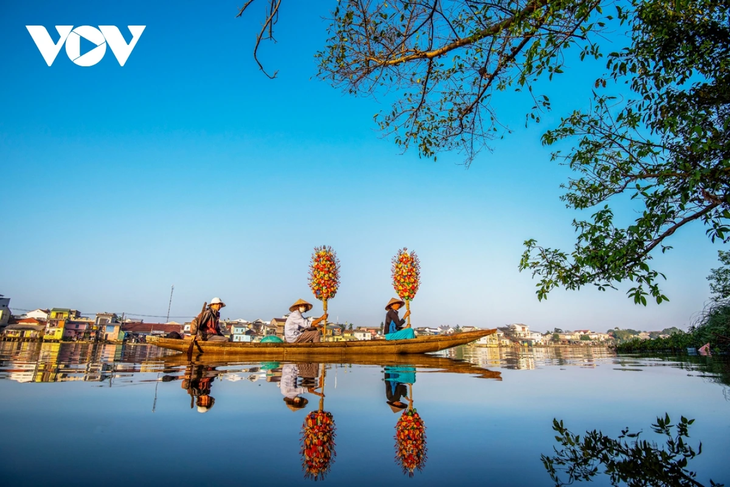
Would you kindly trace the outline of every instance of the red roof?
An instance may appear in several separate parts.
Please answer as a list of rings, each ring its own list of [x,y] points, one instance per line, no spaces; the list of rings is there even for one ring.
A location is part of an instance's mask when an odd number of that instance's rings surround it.
[[[41,324],[41,323],[45,324],[45,321],[43,321],[33,318],[26,318],[17,320],[18,325],[19,324]]]
[[[173,332],[182,333],[184,325],[178,324],[144,323],[124,323],[121,328],[125,332],[143,334],[149,334],[153,331],[158,333],[161,332],[168,333]]]

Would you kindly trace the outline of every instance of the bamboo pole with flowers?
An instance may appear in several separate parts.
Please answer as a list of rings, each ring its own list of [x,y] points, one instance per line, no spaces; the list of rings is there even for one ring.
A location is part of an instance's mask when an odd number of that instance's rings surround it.
[[[417,255],[414,251],[409,252],[407,248],[403,248],[392,258],[392,271],[393,287],[400,298],[405,301],[407,311],[410,312],[410,303],[415,296],[420,286],[420,262]],[[410,313],[407,318],[407,328],[411,327]]]
[[[316,298],[322,301],[324,314],[327,315],[327,310],[328,300],[334,298],[337,292],[339,285],[339,274],[340,264],[335,252],[328,246],[323,246],[319,247],[315,247],[310,266],[309,275],[309,285]],[[326,342],[326,331],[327,321],[325,318],[323,328],[323,337]]]
[[[302,429],[302,444],[303,466],[305,477],[322,481],[330,469],[336,455],[335,448],[335,425],[333,416],[330,412],[324,411],[324,383],[326,371],[323,363],[321,369],[319,386],[321,390],[318,410],[310,412],[306,417]]]

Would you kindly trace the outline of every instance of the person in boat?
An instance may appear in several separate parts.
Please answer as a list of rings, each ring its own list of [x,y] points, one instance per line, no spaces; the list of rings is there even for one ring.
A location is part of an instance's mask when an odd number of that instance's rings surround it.
[[[299,298],[289,309],[290,313],[285,323],[284,330],[284,338],[287,343],[297,343],[320,342],[321,336],[321,331],[316,327],[320,322],[327,319],[328,315],[326,313],[322,316],[315,319],[302,317],[303,314],[312,309],[313,305]]]
[[[301,395],[307,393],[318,395],[322,395],[314,390],[314,384],[319,368],[319,364],[310,363],[298,364],[290,363],[283,365],[279,385],[285,403],[290,410],[295,411],[304,408],[309,401]]]
[[[201,365],[189,365],[186,371],[185,377],[182,382],[181,387],[187,391],[191,398],[191,409],[194,403],[199,413],[205,413],[209,411],[215,403],[215,399],[210,395],[212,384],[217,374],[215,367],[208,367]]]
[[[415,334],[410,325],[404,326],[406,322],[406,318],[410,315],[410,311],[406,311],[402,319],[398,316],[398,311],[405,303],[401,299],[391,298],[385,309],[387,311],[384,323],[385,327],[384,331],[386,340],[391,340],[410,339],[415,338]]]
[[[201,317],[199,321],[194,320],[190,331],[204,341],[228,341],[228,338],[222,334],[219,323],[220,315],[220,309],[226,306],[224,302],[219,297],[214,297]]]

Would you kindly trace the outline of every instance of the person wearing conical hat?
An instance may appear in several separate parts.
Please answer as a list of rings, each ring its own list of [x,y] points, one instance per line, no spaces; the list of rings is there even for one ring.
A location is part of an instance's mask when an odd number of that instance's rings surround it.
[[[321,337],[321,333],[317,326],[321,321],[326,320],[328,316],[326,313],[321,317],[314,319],[303,317],[303,313],[311,310],[313,305],[301,299],[300,299],[289,307],[290,313],[285,323],[284,330],[284,337],[286,342],[291,343],[295,343],[320,342]]]
[[[401,299],[391,298],[385,308],[387,312],[384,323],[385,327],[384,331],[386,340],[391,340],[410,339],[415,338],[415,334],[412,328],[404,326],[406,322],[406,318],[410,315],[410,311],[406,311],[403,318],[401,319],[398,314],[398,310],[405,304]]]

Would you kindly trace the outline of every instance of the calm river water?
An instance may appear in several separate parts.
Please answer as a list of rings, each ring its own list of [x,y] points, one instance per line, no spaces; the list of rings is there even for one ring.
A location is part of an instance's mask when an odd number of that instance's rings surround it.
[[[616,356],[604,349],[582,347],[526,350],[461,347],[438,357],[410,358],[372,363],[209,362],[202,359],[191,365],[183,358],[147,345],[25,344],[4,342],[0,344],[0,418],[3,426],[0,447],[0,483],[4,486],[45,485],[175,485],[296,485],[320,481],[333,485],[446,485],[465,483],[495,486],[553,486],[541,462],[541,454],[552,454],[556,445],[553,418],[561,419],[574,434],[596,429],[615,438],[625,426],[642,432],[642,437],[659,440],[650,427],[659,415],[694,418],[689,441],[702,445],[702,454],[688,464],[700,483],[710,485],[709,479],[730,485],[730,368],[727,361],[704,357],[652,358]],[[323,441],[322,450],[302,450],[302,442]],[[597,476],[591,485],[610,485],[607,476]],[[426,435],[419,435],[419,416]],[[307,420],[322,423],[304,428]],[[415,427],[407,437],[404,427]]]

